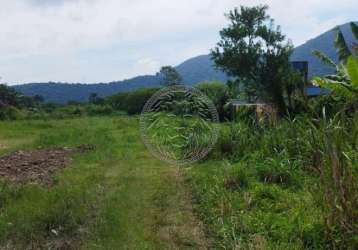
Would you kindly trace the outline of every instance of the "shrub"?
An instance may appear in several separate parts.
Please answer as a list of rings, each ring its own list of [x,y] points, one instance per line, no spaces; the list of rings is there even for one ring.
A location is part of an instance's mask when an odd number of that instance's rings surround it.
[[[25,118],[25,113],[18,109],[12,106],[7,106],[5,107],[1,107],[0,110],[0,120],[16,120]]]
[[[259,164],[256,168],[257,174],[260,181],[266,183],[277,184],[285,186],[297,185],[300,183],[294,179],[295,170],[291,167],[292,163],[287,159],[273,158],[267,158],[264,162]]]
[[[195,87],[198,89],[204,94],[210,98],[214,104],[219,114],[220,121],[230,120],[230,111],[226,106],[229,101],[230,97],[229,90],[227,85],[218,81],[214,81],[210,82],[204,82],[200,83]]]
[[[255,199],[254,203],[258,205],[263,204],[261,203],[265,204],[265,200],[272,201],[276,201],[279,199],[280,195],[280,191],[277,187],[271,186],[273,187],[265,186],[258,186],[254,191],[254,199]]]
[[[255,121],[256,119],[256,107],[254,106],[242,106],[233,111],[234,113],[234,117],[236,121],[243,121],[251,123]]]
[[[241,122],[239,123],[232,123],[226,124],[221,127],[220,134],[214,152],[212,152],[210,156],[214,158],[227,158],[233,161],[237,161],[245,157],[250,155],[256,151],[260,148],[259,144],[260,133],[261,133],[260,129],[254,129],[245,123]]]
[[[153,94],[159,90],[158,88],[142,88],[133,91],[124,93],[120,93],[110,97],[107,99],[107,103],[115,109],[118,110],[126,111],[129,115],[140,114],[145,104],[150,98]]]
[[[302,238],[305,249],[324,249],[324,241],[323,243],[324,235],[324,228],[322,224],[312,224],[314,225],[309,225],[309,227],[304,228],[301,234],[301,238]]]
[[[87,111],[88,115],[109,115],[114,112],[113,111],[112,107],[111,107],[108,105],[88,105],[86,108],[86,113]]]
[[[241,168],[234,168],[234,169],[230,171],[229,175],[225,178],[224,185],[226,189],[231,191],[235,191],[247,188],[249,185],[249,177],[246,170],[240,167]]]

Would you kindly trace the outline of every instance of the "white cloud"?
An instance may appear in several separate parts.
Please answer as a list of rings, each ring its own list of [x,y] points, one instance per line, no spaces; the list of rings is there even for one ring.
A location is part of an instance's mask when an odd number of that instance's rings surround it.
[[[299,44],[338,24],[349,21],[358,10],[358,2],[354,0],[309,0],[305,1],[299,0],[249,0],[183,0],[177,1],[157,0],[0,0],[1,5],[0,14],[0,75],[10,82],[24,82],[42,80],[80,81],[84,79],[83,75],[88,75],[88,82],[114,80],[140,73],[152,73],[163,64],[176,64],[187,57],[195,56],[195,53],[207,53],[218,39],[218,31],[227,24],[223,14],[234,7],[241,5],[269,4],[271,15],[295,44]],[[96,63],[84,62],[81,56],[87,58],[88,51],[97,51],[89,58],[101,61]],[[114,56],[119,57],[120,65],[113,63]],[[106,58],[102,60],[102,53],[107,53]],[[35,62],[33,66],[23,62]],[[71,63],[66,62],[71,58]],[[55,64],[52,60],[58,60]]]

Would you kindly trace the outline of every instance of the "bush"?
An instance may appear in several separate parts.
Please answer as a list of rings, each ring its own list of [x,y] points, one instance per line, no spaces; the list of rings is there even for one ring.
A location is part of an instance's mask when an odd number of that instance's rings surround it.
[[[276,184],[284,186],[290,186],[295,185],[297,186],[300,182],[295,180],[295,171],[296,171],[292,165],[293,163],[288,160],[286,155],[286,157],[270,158],[267,159],[256,167],[257,174],[260,181],[265,183]]]
[[[260,150],[260,141],[262,138],[262,128],[258,127],[251,126],[244,122],[236,123],[230,122],[232,123],[225,124],[221,126],[220,135],[217,142],[215,149],[210,156],[217,159],[227,158],[235,162],[240,160],[244,157],[246,157]]]
[[[310,108],[311,116],[319,118],[322,118],[322,110],[325,109],[325,115],[328,117],[332,117],[336,114],[341,110],[342,110],[347,102],[344,97],[335,97],[330,95],[328,96],[321,96],[310,99],[309,98],[308,104]]]
[[[266,202],[263,200],[273,201],[277,201],[281,195],[280,193],[280,189],[276,187],[272,186],[272,187],[263,186],[259,186],[255,188],[254,193],[255,203],[259,205],[260,204]]]
[[[198,89],[204,94],[210,98],[214,104],[217,110],[219,115],[220,121],[230,120],[230,110],[225,106],[228,104],[230,97],[229,90],[227,85],[218,81],[214,81],[212,82],[204,82],[200,83],[195,87]]]
[[[109,115],[113,113],[113,110],[111,106],[107,105],[102,105],[104,106],[98,105],[88,105],[86,108],[86,113],[87,111],[88,115]]]
[[[225,178],[224,185],[226,189],[231,191],[235,191],[247,188],[249,185],[249,177],[246,170],[241,167],[239,168],[234,168],[234,169],[230,171],[229,175]]]
[[[142,88],[130,92],[120,93],[113,96],[107,98],[107,102],[113,109],[117,110],[126,111],[129,115],[140,114],[145,104],[151,97],[151,96],[159,90],[158,88]]]
[[[234,116],[234,120],[237,121],[243,121],[247,122],[252,123],[256,121],[256,106],[242,106],[235,110],[233,110]]]
[[[4,107],[1,107],[0,110],[0,120],[13,120],[24,119],[26,115],[25,114],[24,112],[12,106],[8,106]]]
[[[305,247],[307,249],[324,249],[324,241],[323,243],[324,235],[324,228],[322,224],[312,224],[314,225],[309,225],[309,227],[304,228],[301,236]]]

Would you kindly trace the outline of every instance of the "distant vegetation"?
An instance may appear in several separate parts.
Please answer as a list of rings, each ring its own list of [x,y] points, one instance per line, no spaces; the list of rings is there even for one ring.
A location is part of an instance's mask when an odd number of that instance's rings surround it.
[[[168,86],[182,84],[183,82],[182,76],[180,75],[176,69],[170,66],[165,66],[160,69],[159,75],[161,78],[161,82],[160,80],[161,85]]]
[[[39,95],[43,96],[46,102],[52,102],[58,104],[65,104],[70,101],[86,103],[91,93],[96,93],[101,97],[105,97],[113,95],[120,92],[128,92],[140,88],[147,88],[160,87],[163,83],[163,79],[161,74],[157,74],[155,75],[148,75],[135,77],[127,80],[111,82],[109,83],[85,84],[75,83],[57,83],[53,82],[47,83],[33,83],[13,86],[18,91],[29,96]],[[176,70],[182,78],[182,82],[189,85],[194,85],[203,81],[208,81],[217,80],[225,82],[228,79],[226,75],[213,67],[213,63],[208,56],[199,56],[194,58],[190,59],[175,67]]]
[[[19,93],[14,89],[3,84],[0,84],[0,120],[11,120],[21,118],[26,118],[27,112],[38,112],[41,107],[44,99],[40,96],[36,96],[32,97],[25,96]]]

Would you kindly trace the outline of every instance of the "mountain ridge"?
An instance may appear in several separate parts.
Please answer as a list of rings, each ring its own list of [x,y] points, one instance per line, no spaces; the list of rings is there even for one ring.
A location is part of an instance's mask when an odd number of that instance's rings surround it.
[[[91,93],[96,93],[100,96],[105,97],[119,92],[128,91],[143,87],[156,87],[160,85],[160,78],[156,75],[143,75],[120,81],[115,81],[107,83],[97,83],[93,84],[79,83],[56,83],[52,82],[46,83],[33,83],[23,84],[12,86],[18,91],[30,96],[39,95],[43,96],[46,101],[63,104],[69,101],[86,102]],[[338,62],[338,57],[333,44],[335,37],[334,27],[316,37],[309,40],[303,44],[295,48],[290,61],[308,61],[309,65],[309,77],[316,76],[321,76],[334,73],[334,69],[324,64],[312,54],[312,50],[316,49],[324,53],[336,62]],[[214,64],[209,55],[199,55],[188,59],[175,67],[182,77],[185,84],[192,85],[204,81],[209,81],[213,80],[226,81],[228,78],[225,73],[215,69]],[[339,26],[345,37],[348,44],[355,42],[353,35],[350,30],[349,23],[347,23]]]

